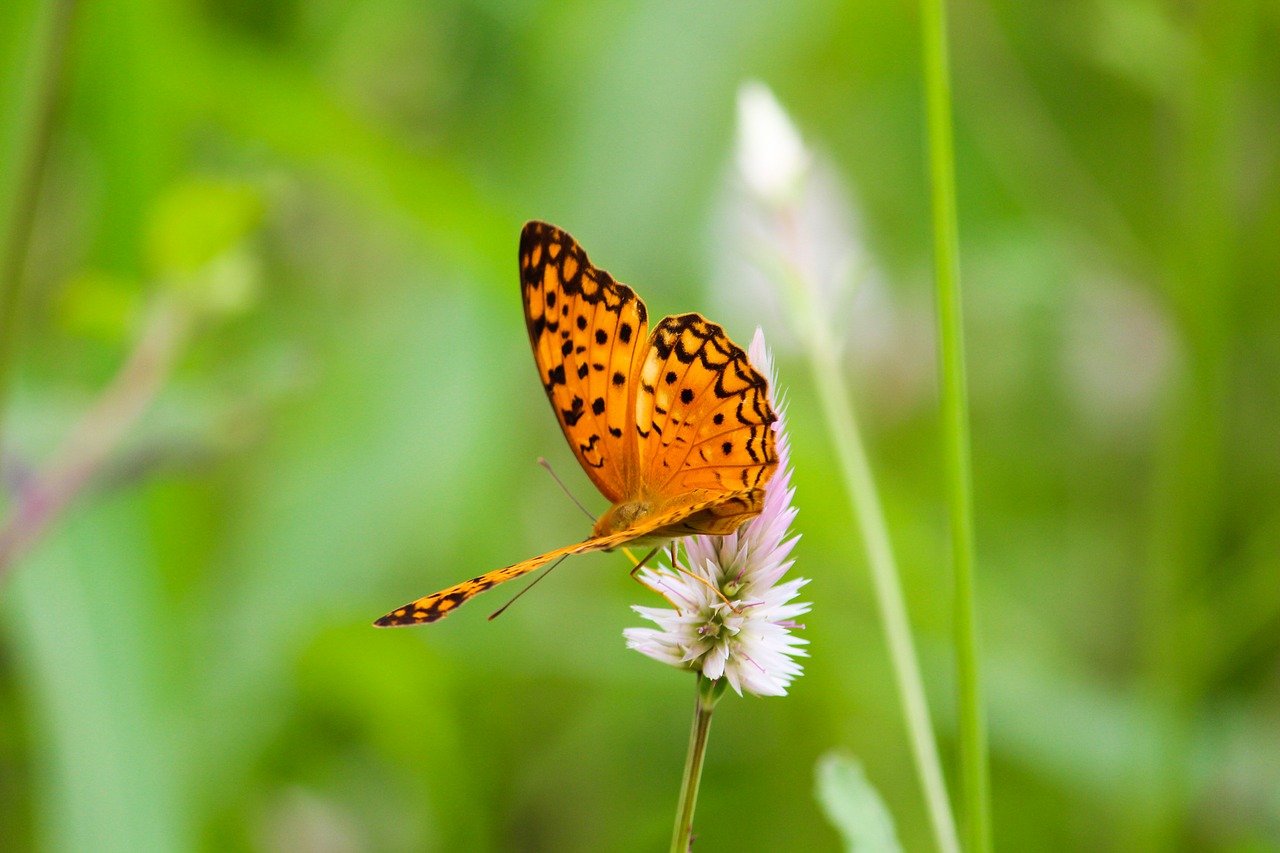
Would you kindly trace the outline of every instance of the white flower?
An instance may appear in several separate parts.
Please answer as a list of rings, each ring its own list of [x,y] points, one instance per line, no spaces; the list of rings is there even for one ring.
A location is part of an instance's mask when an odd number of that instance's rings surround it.
[[[864,333],[846,335],[856,285],[875,284],[879,277],[866,250],[859,213],[829,158],[805,145],[804,138],[768,87],[757,81],[742,83],[737,96],[737,132],[735,160],[716,206],[714,271],[717,316],[743,322],[747,310],[758,316],[763,305],[790,321],[768,329],[774,348],[803,349],[793,329],[809,327],[815,310],[830,318],[841,340],[864,341]]]
[[[759,695],[786,695],[786,689],[803,669],[793,658],[806,655],[807,640],[794,636],[795,618],[809,611],[810,603],[792,603],[808,579],[781,580],[794,561],[789,557],[799,535],[787,536],[796,512],[789,460],[789,441],[783,426],[785,407],[779,405],[775,428],[778,469],[767,485],[763,511],[733,533],[722,537],[694,536],[682,539],[685,558],[673,567],[639,572],[644,582],[667,597],[678,609],[636,606],[632,609],[659,627],[625,629],[627,646],[664,663],[698,672],[713,680],[724,677],[739,696],[744,690]],[[759,329],[749,349],[750,360],[768,376],[776,397],[774,370]]]
[[[738,124],[737,157],[739,169],[749,185],[759,195],[781,202],[794,190],[809,168],[810,156],[797,130],[770,90],[761,83],[753,81],[741,85],[738,94]]]

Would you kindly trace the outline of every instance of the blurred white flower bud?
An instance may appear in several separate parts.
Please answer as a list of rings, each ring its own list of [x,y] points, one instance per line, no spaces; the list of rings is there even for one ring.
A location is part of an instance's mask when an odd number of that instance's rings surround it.
[[[798,131],[768,88],[756,80],[740,86],[737,100],[738,114],[737,165],[749,188],[760,197],[775,203],[786,203],[811,166],[811,155],[805,147]]]

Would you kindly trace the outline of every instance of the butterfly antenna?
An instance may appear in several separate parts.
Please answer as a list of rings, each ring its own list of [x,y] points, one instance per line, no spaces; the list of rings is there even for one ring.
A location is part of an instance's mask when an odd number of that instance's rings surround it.
[[[488,616],[488,620],[491,621],[497,618],[521,597],[528,592],[539,582],[543,579],[569,555],[566,555],[559,558],[553,563],[543,572],[499,609]]]
[[[565,485],[551,467],[545,458],[539,457],[537,461],[552,476],[555,481],[574,504],[594,523],[596,519],[572,493]]]

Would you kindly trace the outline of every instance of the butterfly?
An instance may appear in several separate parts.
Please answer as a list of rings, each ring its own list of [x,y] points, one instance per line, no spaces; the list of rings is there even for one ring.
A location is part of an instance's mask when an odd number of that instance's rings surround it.
[[[777,467],[772,411],[766,380],[718,325],[693,312],[665,317],[649,332],[646,306],[633,290],[591,264],[584,250],[568,233],[552,225],[534,220],[524,225],[518,250],[525,319],[539,377],[571,449],[591,481],[611,504],[585,540],[479,576],[404,605],[374,622],[381,627],[434,622],[491,587],[536,570],[562,557],[632,545],[657,545],[690,534],[725,535],[761,512],[765,486]]]

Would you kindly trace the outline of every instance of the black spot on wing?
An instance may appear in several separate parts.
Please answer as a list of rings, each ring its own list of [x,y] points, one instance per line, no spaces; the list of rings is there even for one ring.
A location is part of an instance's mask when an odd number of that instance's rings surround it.
[[[601,456],[595,460],[590,459],[592,454],[599,455],[594,446],[600,441],[598,434],[592,434],[586,443],[580,444],[579,448],[581,452],[580,457],[584,463],[594,468],[602,468],[606,460]]]
[[[561,414],[566,424],[571,427],[576,425],[584,414],[585,410],[584,402],[581,397],[575,396],[570,409],[562,409]]]

